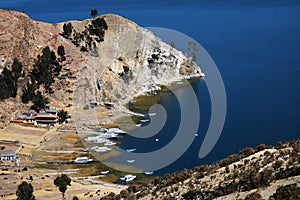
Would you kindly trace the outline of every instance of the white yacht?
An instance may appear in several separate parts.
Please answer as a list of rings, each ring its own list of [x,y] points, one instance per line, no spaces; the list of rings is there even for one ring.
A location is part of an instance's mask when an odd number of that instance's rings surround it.
[[[85,164],[93,161],[93,159],[89,159],[88,157],[79,157],[75,159],[74,162],[74,163],[79,164]]]
[[[127,160],[128,163],[132,163],[136,161],[133,159],[131,160]]]

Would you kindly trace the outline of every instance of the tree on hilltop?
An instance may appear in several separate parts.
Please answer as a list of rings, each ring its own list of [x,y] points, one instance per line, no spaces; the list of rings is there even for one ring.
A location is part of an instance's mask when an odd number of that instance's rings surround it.
[[[91,10],[91,15],[92,17],[96,17],[98,15],[98,11],[96,9],[92,9],[94,10]]]
[[[71,23],[67,23],[66,25],[66,22],[63,26],[63,31],[62,35],[67,38],[69,38],[71,36],[73,27]]]
[[[194,41],[189,41],[188,44],[188,50],[192,55],[192,61],[196,62],[197,60],[197,56],[198,46],[196,42]]]

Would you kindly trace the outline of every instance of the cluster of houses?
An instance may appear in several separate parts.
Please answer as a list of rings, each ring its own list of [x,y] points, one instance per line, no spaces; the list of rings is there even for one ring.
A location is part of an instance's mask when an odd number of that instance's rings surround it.
[[[16,116],[15,119],[10,120],[10,123],[20,123],[28,125],[37,126],[54,126],[58,124],[59,122],[58,111],[49,109],[48,111],[36,113],[35,111],[29,110],[31,111],[26,111],[21,115]]]

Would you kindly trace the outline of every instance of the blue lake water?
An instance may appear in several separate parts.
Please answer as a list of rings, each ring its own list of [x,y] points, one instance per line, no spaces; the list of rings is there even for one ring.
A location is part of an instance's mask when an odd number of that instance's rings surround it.
[[[200,0],[173,1],[161,0],[130,0],[124,1],[116,0],[102,1],[62,0],[58,2],[46,0],[1,0],[0,8],[17,10],[26,12],[34,19],[54,23],[72,19],[83,19],[89,17],[90,10],[96,8],[100,13],[116,13],[132,20],[144,27],[162,27],[176,30],[190,36],[202,45],[210,54],[220,70],[226,89],[228,106],[225,125],[221,136],[217,144],[211,153],[203,159],[198,159],[198,152],[206,130],[209,123],[210,111],[210,100],[204,80],[196,81],[192,85],[198,96],[201,111],[200,134],[186,153],[178,160],[170,166],[159,171],[158,174],[177,171],[186,168],[191,168],[199,164],[212,163],[247,146],[254,147],[262,142],[273,146],[280,141],[285,141],[299,138],[300,132],[300,8],[300,2],[295,0],[254,1],[220,0],[216,1]],[[176,131],[175,125],[178,121],[178,103],[172,94],[165,94],[161,102],[169,113],[168,118],[169,126],[159,134],[161,144],[168,142]],[[135,138],[125,137],[123,141],[123,148],[135,146],[146,151],[153,149],[153,144],[146,140],[137,142]]]

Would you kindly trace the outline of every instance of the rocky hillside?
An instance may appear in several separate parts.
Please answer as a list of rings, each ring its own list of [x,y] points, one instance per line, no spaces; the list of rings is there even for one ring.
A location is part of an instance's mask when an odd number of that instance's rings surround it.
[[[60,35],[61,30],[57,26],[56,24],[49,24],[32,20],[26,14],[13,11],[0,10],[0,74],[5,67],[10,69],[15,58],[16,58],[22,63],[24,76],[18,79],[18,94],[16,98],[2,99],[0,106],[0,115],[2,122],[5,122],[12,117],[21,113],[29,108],[31,106],[21,103],[22,90],[29,81],[29,75],[38,56],[42,54],[43,49],[48,46],[52,50],[56,52],[59,45],[64,45],[67,60],[63,63],[63,67],[71,67],[71,73],[77,74],[76,73],[81,63],[87,55],[83,53],[70,42]],[[52,94],[45,94],[45,96],[49,98],[53,106],[54,107],[59,109],[68,106],[72,101],[72,93],[69,91],[73,84],[71,80],[64,81],[57,78],[52,86],[55,92]],[[61,71],[61,75],[65,73],[65,71]]]
[[[84,104],[91,99],[99,101],[111,101],[123,105],[135,96],[146,94],[154,90],[159,89],[159,85],[166,85],[189,76],[201,76],[201,70],[190,58],[163,42],[149,31],[140,27],[133,22],[116,15],[104,15],[97,18],[80,21],[73,21],[57,24],[49,24],[32,20],[26,14],[13,11],[0,10],[0,73],[5,67],[10,68],[16,57],[23,65],[24,76],[18,80],[18,94],[15,100],[5,100],[1,105],[0,111],[4,117],[10,117],[13,112],[25,106],[19,102],[25,85],[30,81],[29,76],[38,56],[42,54],[43,49],[48,46],[57,56],[57,49],[61,45],[65,48],[66,60],[61,63],[63,69],[52,85],[53,93],[48,93],[41,88],[42,93],[49,98],[53,106],[58,108],[67,107],[73,103],[74,80],[77,76],[76,97],[81,96],[86,98],[77,100]],[[61,75],[73,78],[74,79],[58,79]]]
[[[212,165],[202,165],[190,170],[186,170],[172,174],[166,174],[165,176],[156,178],[152,184],[144,185],[133,184],[125,191],[123,191],[119,194],[110,194],[106,199],[120,199],[120,197],[127,199],[184,199],[189,200],[193,199],[206,200],[212,199],[225,200],[281,200],[285,199],[296,200],[300,199],[300,139],[285,143],[281,143],[274,147],[268,147],[263,144],[256,147],[256,149],[248,148],[241,150],[239,154],[234,154]]]

